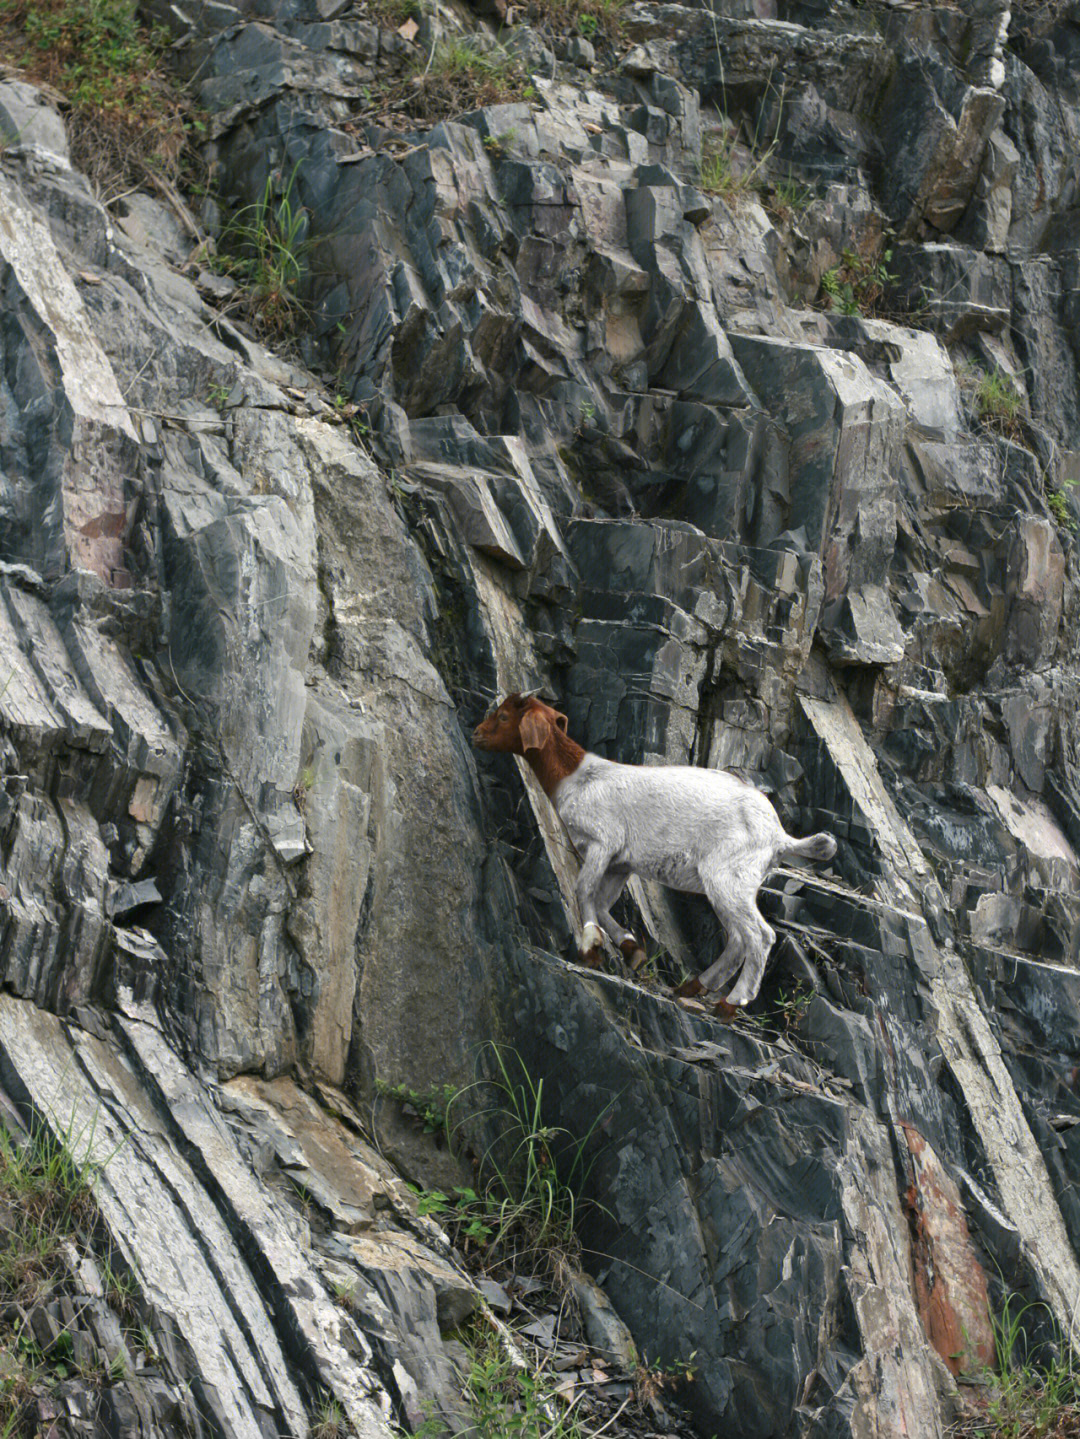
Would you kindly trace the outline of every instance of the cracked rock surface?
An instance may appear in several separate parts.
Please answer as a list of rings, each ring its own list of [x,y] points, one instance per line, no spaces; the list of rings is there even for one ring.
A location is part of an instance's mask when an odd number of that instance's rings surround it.
[[[1080,29],[1070,6],[746,3],[626,5],[618,43],[560,37],[527,12],[501,37],[529,59],[533,93],[430,124],[372,106],[372,85],[405,85],[443,31],[495,32],[464,7],[436,8],[408,38],[357,3],[269,0],[261,5],[155,6],[197,91],[226,210],[293,184],[313,241],[303,362],[272,354],[214,300],[222,290],[165,204],[137,194],[104,208],[69,163],[60,118],[28,85],[0,82],[0,108],[19,137],[0,160],[0,1110],[95,1129],[102,1224],[140,1282],[161,1376],[110,1398],[111,1434],[303,1435],[328,1395],[360,1436],[459,1414],[453,1331],[480,1301],[471,1279],[402,1179],[455,1184],[461,1175],[379,1096],[376,1080],[418,1089],[471,1083],[489,1040],[513,1046],[546,1092],[549,1123],[589,1137],[583,1256],[643,1355],[698,1358],[684,1397],[703,1436],[943,1436],[963,1402],[956,1381],[991,1357],[990,1309],[1017,1290],[1069,1332],[1080,1295],[1080,858],[1078,242]],[[468,735],[495,694],[546,685],[590,750],[626,761],[724,766],[769,793],[788,831],[838,836],[831,869],[775,873],[761,904],[779,939],[760,999],[730,1025],[669,991],[715,958],[720,933],[704,902],[634,880],[623,910],[658,962],[645,977],[576,967],[575,856],[528,769],[470,751]],[[1019,397],[1015,423],[980,413],[979,375],[1004,377]],[[721,147],[737,182],[707,194],[701,161]],[[830,309],[843,265],[878,279]],[[102,1433],[74,1401],[56,1433]]]

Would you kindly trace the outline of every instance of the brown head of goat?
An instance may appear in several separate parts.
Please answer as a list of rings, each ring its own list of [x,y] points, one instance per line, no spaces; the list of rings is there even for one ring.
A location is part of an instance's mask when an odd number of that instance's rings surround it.
[[[486,751],[509,753],[523,756],[533,769],[549,798],[560,781],[576,771],[586,751],[567,735],[567,717],[531,694],[515,694],[508,696],[485,716],[473,733],[473,746]]]

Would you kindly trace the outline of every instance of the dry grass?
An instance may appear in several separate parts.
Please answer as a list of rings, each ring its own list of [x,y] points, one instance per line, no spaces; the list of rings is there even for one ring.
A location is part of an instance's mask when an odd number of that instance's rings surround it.
[[[529,20],[541,29],[546,28],[555,33],[575,31],[590,40],[603,38],[613,43],[619,40],[623,9],[627,0],[533,0],[528,7]]]
[[[438,42],[428,64],[420,65],[404,82],[402,103],[396,106],[414,119],[430,124],[485,106],[534,97],[535,93],[524,65],[518,57],[500,47],[482,50],[467,40],[447,37]]]
[[[58,89],[71,106],[67,121],[73,161],[107,197],[155,175],[169,181],[176,179],[185,145],[188,108],[160,64],[167,37],[138,24],[134,0],[0,0],[0,61],[20,69],[29,81]]]

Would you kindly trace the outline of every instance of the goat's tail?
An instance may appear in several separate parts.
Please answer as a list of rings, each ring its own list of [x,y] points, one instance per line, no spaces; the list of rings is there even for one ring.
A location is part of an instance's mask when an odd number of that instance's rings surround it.
[[[822,862],[832,859],[837,851],[837,841],[833,836],[825,832],[821,832],[801,840],[796,840],[788,837],[788,841],[776,856],[778,860],[798,859]]]

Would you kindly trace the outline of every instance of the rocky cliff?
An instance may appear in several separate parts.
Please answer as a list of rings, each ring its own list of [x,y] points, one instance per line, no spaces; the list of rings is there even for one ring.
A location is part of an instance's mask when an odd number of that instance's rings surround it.
[[[1050,1331],[1070,1335],[1080,1294],[1080,898],[1080,691],[1075,481],[1080,475],[1080,7],[1061,3],[733,0],[708,8],[638,1],[588,18],[535,5],[486,19],[451,0],[409,15],[351,0],[154,1],[207,122],[215,195],[194,216],[144,192],[103,203],[72,165],[56,109],[17,79],[0,85],[0,474],[0,968],[0,1096],[7,1114],[91,1135],[109,1157],[96,1183],[102,1225],[137,1279],[160,1361],[151,1378],[57,1410],[54,1433],[304,1435],[328,1395],[357,1435],[385,1435],[455,1401],[452,1329],[477,1301],[458,1261],[399,1177],[430,1181],[447,1163],[376,1088],[469,1084],[490,1040],[511,1044],[547,1094],[548,1122],[592,1137],[583,1254],[645,1355],[698,1358],[686,1395],[703,1436],[940,1436],[958,1411],[956,1376],[991,1357],[990,1307],[1015,1291],[1046,1306]],[[625,913],[658,958],[650,978],[575,966],[574,856],[525,767],[470,752],[468,733],[495,694],[543,684],[590,749],[625,760],[726,766],[770,793],[789,831],[831,830],[841,847],[829,872],[774,875],[761,901],[780,937],[761,998],[731,1026],[669,991],[713,959],[720,935],[705,902],[634,882]],[[304,213],[304,326],[275,355],[250,332],[204,241],[268,195]],[[477,108],[436,86],[437,58],[454,35],[516,76],[517,94]]]

